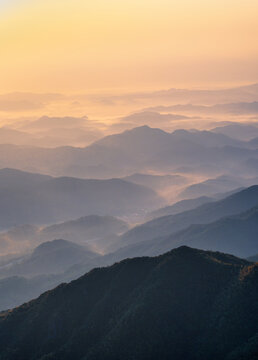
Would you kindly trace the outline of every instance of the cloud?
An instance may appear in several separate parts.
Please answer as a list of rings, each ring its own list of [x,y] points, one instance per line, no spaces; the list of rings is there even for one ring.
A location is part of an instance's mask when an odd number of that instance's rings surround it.
[[[42,103],[33,102],[29,101],[17,101],[1,100],[0,98],[0,111],[9,112],[29,111],[41,109],[45,107],[46,106]]]
[[[254,114],[258,113],[258,102],[257,101],[253,102],[242,102],[223,104],[217,104],[210,106],[199,105],[187,104],[183,104],[168,106],[157,106],[146,109],[146,111],[158,111],[162,112],[173,111],[190,113],[195,114],[226,114],[233,115]]]
[[[0,95],[0,111],[9,112],[30,111],[37,110],[45,108],[49,104],[55,102],[60,101],[65,99],[64,95],[47,93],[43,94],[29,93],[23,93],[15,92],[13,93],[4,94]]]
[[[136,113],[135,113],[128,116],[124,117],[121,119],[122,121],[131,122],[135,124],[143,125],[146,124],[151,124],[157,126],[161,123],[167,123],[171,121],[178,120],[183,120],[188,119],[188,117],[183,115],[173,114],[161,114],[157,112],[151,111],[144,111]]]
[[[40,129],[38,130],[44,129],[65,128],[69,128],[82,127],[86,125],[87,125],[88,118],[87,116],[76,118],[78,117],[56,117],[42,116],[42,117],[25,125],[26,128],[33,129]]]
[[[104,104],[105,102],[116,105],[123,103],[124,104],[147,103],[151,101],[158,105],[162,102],[165,103],[176,104],[180,103],[185,104],[193,103],[194,104],[215,105],[217,103],[246,102],[252,102],[257,101],[258,95],[258,84],[254,84],[250,85],[223,89],[212,90],[202,89],[178,89],[174,88],[151,92],[136,92],[119,95],[91,95],[92,100],[101,102]]]

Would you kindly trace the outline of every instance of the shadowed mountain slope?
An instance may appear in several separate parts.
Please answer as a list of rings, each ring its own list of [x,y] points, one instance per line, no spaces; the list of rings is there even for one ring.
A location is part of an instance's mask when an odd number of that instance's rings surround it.
[[[223,175],[213,179],[209,179],[199,183],[193,184],[185,188],[179,195],[179,197],[187,199],[190,198],[195,198],[203,196],[215,196],[216,194],[223,193],[246,186],[248,186],[256,184],[256,179],[254,179],[254,184],[250,179],[246,179],[235,176]]]
[[[142,256],[156,256],[176,247],[185,245],[206,250],[226,252],[244,258],[252,255],[258,253],[258,206],[238,215],[223,218],[212,223],[200,225],[192,225],[185,229],[165,237],[158,237],[151,240],[138,242],[119,249],[113,253],[107,255],[109,262],[121,260],[129,257]]]
[[[219,253],[206,252],[185,247],[181,247],[157,258],[138,258],[124,261],[107,268],[96,269],[68,285],[64,284],[33,301],[11,311],[2,313],[0,319],[0,358],[5,360],[60,359],[88,360],[142,359],[228,360],[243,359],[254,360],[258,350],[256,336],[258,329],[258,305],[257,301],[258,291],[258,266],[232,256]]]
[[[168,206],[155,210],[148,214],[146,215],[150,218],[148,219],[155,218],[169,215],[173,215],[186,211],[191,210],[202,205],[206,203],[209,203],[215,200],[215,199],[206,196],[202,196],[202,197],[190,199],[182,200],[170,206]]]
[[[258,186],[255,185],[234,194],[219,201],[205,204],[192,210],[186,211],[175,215],[171,215],[160,217],[145,223],[134,228],[125,233],[121,238],[121,243],[127,245],[138,242],[152,239],[164,236],[166,236],[184,229],[193,224],[204,224],[212,222],[226,216],[235,215],[248,210],[258,205]]]

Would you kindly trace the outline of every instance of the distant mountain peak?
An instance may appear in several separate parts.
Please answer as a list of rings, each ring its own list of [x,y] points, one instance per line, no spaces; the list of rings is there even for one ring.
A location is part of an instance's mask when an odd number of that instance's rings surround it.
[[[70,241],[62,239],[54,239],[56,240],[48,241],[47,241],[41,244],[34,250],[33,254],[43,253],[47,252],[61,248],[68,247],[72,247],[81,248],[83,247],[79,245]]]

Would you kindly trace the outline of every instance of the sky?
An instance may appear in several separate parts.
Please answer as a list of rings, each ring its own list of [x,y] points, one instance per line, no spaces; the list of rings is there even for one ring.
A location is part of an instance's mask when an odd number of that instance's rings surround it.
[[[203,86],[207,87],[234,84],[258,83],[258,0],[123,0],[7,0],[0,0],[0,92],[60,92],[65,93],[88,92],[117,89],[153,89],[173,87]]]

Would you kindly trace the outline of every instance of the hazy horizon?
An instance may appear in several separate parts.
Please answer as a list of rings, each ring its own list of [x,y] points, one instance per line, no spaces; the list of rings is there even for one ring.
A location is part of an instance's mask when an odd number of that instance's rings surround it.
[[[24,91],[43,92],[89,92],[95,89],[133,89],[142,88],[161,89],[173,86],[182,87],[206,85],[210,87],[222,84],[238,84],[258,82],[257,62],[258,58],[258,28],[256,16],[258,9],[258,3],[253,0],[243,2],[230,0],[222,1],[183,0],[179,2],[164,0],[158,1],[134,0],[122,3],[116,0],[105,1],[98,0],[93,3],[77,0],[60,2],[56,0],[14,0],[0,2],[0,19],[1,79],[0,92]]]

